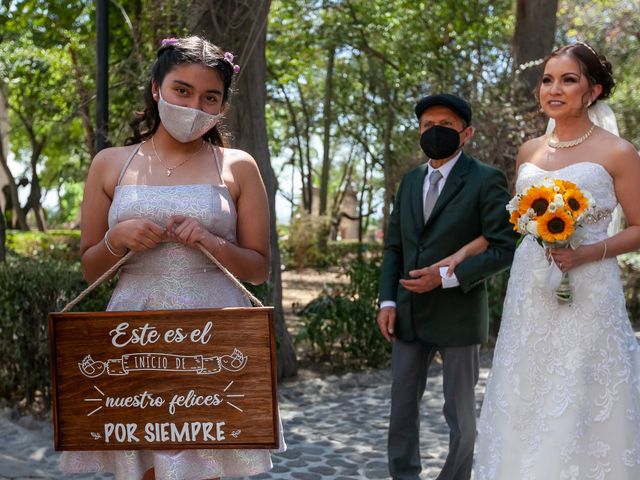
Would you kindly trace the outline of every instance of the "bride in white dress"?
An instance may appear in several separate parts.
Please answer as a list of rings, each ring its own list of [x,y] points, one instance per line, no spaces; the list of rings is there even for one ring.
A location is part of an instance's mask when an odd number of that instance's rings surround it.
[[[474,480],[640,480],[640,349],[628,318],[616,256],[640,248],[640,159],[633,145],[594,125],[588,116],[588,107],[608,97],[614,84],[609,62],[584,43],[561,47],[547,58],[539,90],[540,105],[555,124],[554,132],[524,143],[518,154],[516,192],[541,182],[545,177],[569,180],[592,194],[597,210],[584,229],[582,245],[574,250],[566,248],[546,251],[528,235],[516,250],[504,306],[502,321],[478,426]],[[573,293],[572,304],[560,304],[540,273],[546,271],[551,259],[569,276]],[[611,237],[606,234],[612,213],[619,202],[628,223],[627,228]]]

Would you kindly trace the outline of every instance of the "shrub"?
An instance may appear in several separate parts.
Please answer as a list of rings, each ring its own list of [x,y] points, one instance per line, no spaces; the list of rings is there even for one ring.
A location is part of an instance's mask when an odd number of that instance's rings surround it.
[[[48,411],[50,404],[49,338],[48,313],[59,310],[86,287],[78,262],[63,261],[58,258],[30,258],[9,254],[6,261],[0,264],[0,357],[3,361],[0,365],[0,397],[12,403],[18,403],[27,408],[33,408],[36,400],[41,401],[38,407]],[[113,287],[113,281],[98,288],[75,307],[75,311],[100,311],[105,309]]]
[[[338,265],[357,260],[361,255],[365,258],[380,257],[384,248],[382,242],[367,242],[359,243],[355,241],[340,240],[342,241],[330,241],[327,246],[326,258],[325,263],[332,265]]]
[[[350,280],[345,284],[333,284],[326,291],[303,308],[299,313],[303,322],[298,339],[307,342],[311,359],[330,361],[334,368],[355,367],[379,367],[387,364],[390,356],[390,347],[381,335],[375,323],[381,256],[378,255],[367,261],[360,257],[346,265],[345,272]]]
[[[500,327],[503,307],[510,272],[510,268],[490,277],[487,281],[487,286],[489,309],[489,319],[490,323],[489,332],[489,345],[494,346],[498,333]]]
[[[6,245],[10,251],[12,251],[19,255],[34,258],[54,257],[63,260],[67,260],[74,261],[79,260],[79,254],[80,230],[50,230],[46,232],[32,231],[21,231],[11,230],[7,232]]]
[[[618,262],[620,266],[626,301],[627,310],[632,323],[636,325],[640,324],[640,253],[633,252],[618,256]]]
[[[380,271],[381,252],[369,253],[370,261],[358,256],[346,265],[346,273],[349,279],[348,284],[332,284],[318,297],[312,301],[299,312],[303,323],[297,340],[307,342],[311,359],[331,362],[336,367],[381,367],[388,363],[390,350],[389,346],[380,333],[375,320],[378,309],[377,301]],[[491,344],[495,342],[500,323],[503,305],[509,274],[508,270],[489,278],[487,282],[489,304]]]
[[[328,238],[329,234],[329,222],[327,217],[320,217],[306,213],[298,213],[292,221],[289,227],[289,232],[287,236],[283,241],[283,253],[282,260],[284,265],[288,268],[318,267],[322,268],[327,266],[324,261],[325,253],[322,248],[323,244],[322,240]]]

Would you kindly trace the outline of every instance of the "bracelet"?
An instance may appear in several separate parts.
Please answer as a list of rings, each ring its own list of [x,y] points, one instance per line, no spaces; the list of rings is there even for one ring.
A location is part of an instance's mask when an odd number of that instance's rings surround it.
[[[212,245],[212,253],[215,254],[219,249],[223,247],[226,243],[224,239],[218,236],[214,236],[214,241],[215,245]]]
[[[113,256],[118,257],[123,257],[128,251],[128,249],[125,249],[124,253],[120,254],[116,252],[112,245],[110,243],[108,238],[108,234],[110,230],[105,231],[104,239],[104,243],[107,249]]]
[[[606,241],[602,241],[602,242],[604,246],[604,251],[601,260],[602,262],[605,258],[607,253],[607,245]]]

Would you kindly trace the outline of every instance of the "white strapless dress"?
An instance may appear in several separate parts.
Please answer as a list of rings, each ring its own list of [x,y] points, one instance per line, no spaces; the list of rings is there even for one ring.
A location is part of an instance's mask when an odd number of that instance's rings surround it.
[[[640,480],[640,349],[628,318],[617,262],[612,258],[583,265],[569,272],[574,298],[572,305],[560,305],[535,272],[547,266],[543,249],[528,236],[520,245],[515,254],[504,305],[503,317],[479,422],[476,447],[475,480]],[[585,227],[585,244],[595,243],[607,238],[607,228],[611,212],[617,204],[612,178],[599,163],[581,162],[550,173],[528,162],[521,166],[516,185],[518,192],[546,177],[570,180],[593,195],[600,219]]]

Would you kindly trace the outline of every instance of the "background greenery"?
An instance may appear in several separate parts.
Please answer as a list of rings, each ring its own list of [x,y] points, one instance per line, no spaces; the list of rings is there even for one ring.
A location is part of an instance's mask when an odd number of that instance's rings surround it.
[[[50,407],[49,338],[48,313],[60,310],[86,287],[78,259],[78,231],[60,231],[50,234],[13,232],[9,234],[10,251],[5,262],[0,263],[0,359],[0,400],[37,412],[46,412]],[[114,285],[112,280],[99,287],[76,306],[75,311],[103,311],[106,307]]]
[[[417,143],[417,127],[412,111],[416,99],[427,93],[444,90],[464,95],[473,105],[476,134],[468,152],[504,170],[512,181],[516,149],[525,140],[542,132],[546,122],[536,109],[534,94],[517,90],[522,60],[535,60],[547,53],[516,58],[541,35],[533,34],[520,46],[514,33],[522,18],[522,6],[546,8],[542,22],[554,23],[550,45],[585,40],[602,50],[613,64],[618,86],[610,102],[618,118],[621,135],[640,147],[640,3],[635,0],[462,0],[451,1],[397,0],[226,0],[121,0],[109,2],[109,143],[120,146],[129,134],[128,121],[139,108],[149,65],[162,38],[198,32],[192,18],[202,18],[202,8],[244,9],[253,2],[270,5],[265,41],[268,142],[280,195],[291,207],[279,213],[284,267],[332,268],[346,273],[349,284],[331,286],[301,312],[304,323],[300,339],[318,362],[332,357],[343,367],[358,368],[385,364],[388,351],[373,322],[380,248],[368,235],[383,230],[400,176],[423,158]],[[0,355],[8,360],[0,369],[0,397],[28,405],[47,404],[48,388],[46,313],[57,309],[84,287],[77,259],[78,236],[79,214],[84,179],[95,151],[95,1],[85,0],[11,0],[0,2],[0,163],[18,200],[3,189],[0,200],[0,306]],[[633,320],[640,318],[640,261],[635,253],[620,258],[629,310]],[[338,227],[345,217],[341,201],[349,191],[355,194],[358,237],[353,243],[335,242]],[[496,334],[507,276],[503,274],[490,281],[492,333]],[[106,304],[110,286],[106,286],[78,309],[99,310]],[[238,91],[231,108],[243,108],[246,92]],[[211,38],[227,50],[231,38]],[[3,224],[25,232],[4,234]],[[250,59],[239,56],[238,62],[246,67]],[[250,118],[245,127],[256,128]],[[6,245],[8,258],[1,262]]]
[[[513,52],[514,30],[517,19],[516,0],[465,0],[435,2],[400,0],[271,0],[266,48],[268,141],[282,196],[294,212],[328,217],[327,235],[334,238],[341,213],[340,200],[348,189],[357,195],[357,220],[364,230],[387,214],[401,174],[421,159],[412,107],[416,99],[428,92],[445,90],[464,95],[473,104],[477,131],[469,152],[511,174],[515,151],[524,139],[539,133],[545,122],[536,111],[534,95],[515,96],[514,77],[518,71]],[[19,228],[77,225],[83,181],[95,149],[93,120],[95,116],[95,5],[93,1],[14,0],[0,3],[0,89],[6,100],[8,126],[0,125],[0,136],[9,142],[4,156],[13,159],[9,171],[22,192],[21,212],[27,222]],[[109,95],[109,142],[120,146],[129,134],[128,124],[134,110],[141,108],[141,94],[160,38],[184,34],[190,30],[189,18],[200,4],[174,0],[125,0],[110,2]],[[617,115],[622,136],[640,146],[640,40],[637,26],[640,22],[640,4],[634,0],[558,0],[554,45],[585,39],[603,51],[612,62],[618,86],[610,102]],[[16,227],[17,213],[6,208],[4,214]],[[528,0],[527,5],[545,4],[545,0]],[[225,38],[212,39],[224,47]]]

